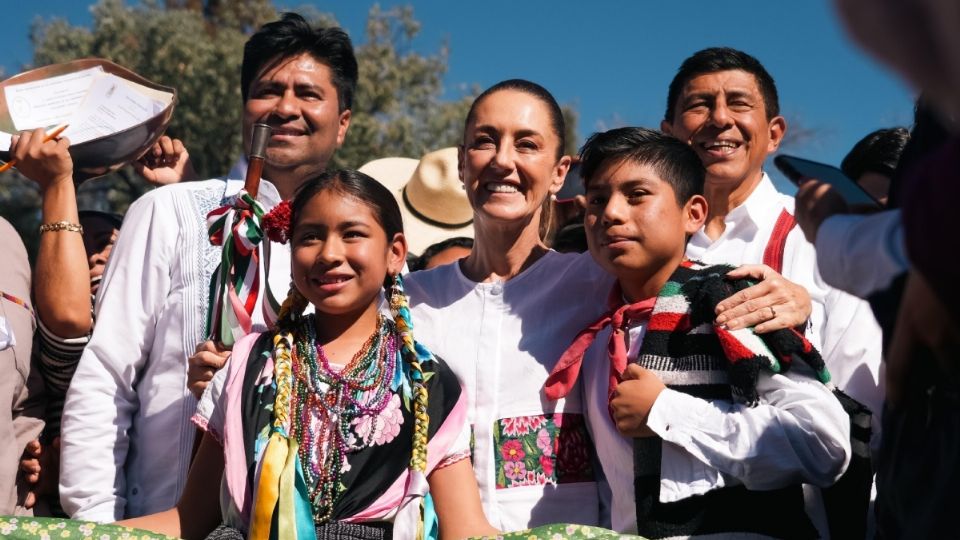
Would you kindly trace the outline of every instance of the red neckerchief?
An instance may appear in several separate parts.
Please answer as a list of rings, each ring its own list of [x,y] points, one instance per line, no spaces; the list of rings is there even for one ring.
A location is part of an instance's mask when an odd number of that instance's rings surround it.
[[[599,319],[579,333],[561,357],[548,377],[544,387],[546,396],[553,401],[566,396],[571,391],[579,376],[584,354],[596,338],[596,334],[608,326],[613,327],[608,344],[608,357],[610,361],[608,399],[612,397],[614,391],[627,365],[627,349],[624,335],[630,322],[643,322],[649,320],[657,296],[648,298],[632,304],[624,304],[622,290],[618,282],[613,288],[608,299],[609,311]]]

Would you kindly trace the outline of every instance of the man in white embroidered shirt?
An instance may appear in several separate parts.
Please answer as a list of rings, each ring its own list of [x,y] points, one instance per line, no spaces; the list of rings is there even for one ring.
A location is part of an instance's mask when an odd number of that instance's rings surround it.
[[[209,278],[220,259],[220,248],[208,244],[205,215],[243,187],[243,162],[227,178],[165,186],[144,196],[130,207],[104,275],[96,308],[98,322],[71,384],[64,411],[60,494],[64,509],[74,518],[107,521],[147,514],[172,507],[178,499],[188,471],[195,430],[188,422],[197,404],[186,388],[188,359],[204,337]],[[314,28],[299,15],[287,14],[280,20],[265,25],[246,43],[241,73],[244,147],[248,147],[252,124],[263,121],[274,127],[267,148],[258,200],[268,209],[291,196],[303,181],[323,171],[336,149],[342,144],[350,121],[350,108],[359,70],[349,37],[339,28]],[[274,244],[269,273],[270,288],[277,295],[285,295],[289,281],[289,255],[282,245]],[[259,306],[254,312],[254,332],[265,327]],[[174,174],[174,167],[151,174]]]
[[[878,441],[879,419],[883,398],[881,375],[881,332],[866,303],[825,284],[818,273],[815,251],[793,219],[794,198],[778,192],[762,167],[767,156],[777,150],[788,126],[779,113],[777,90],[772,78],[756,58],[728,47],[701,50],[684,61],[669,87],[666,113],[660,129],[690,144],[706,166],[705,194],[710,208],[705,225],[689,239],[687,257],[710,264],[721,263],[745,265],[736,276],[762,279],[761,283],[732,297],[718,306],[718,322],[737,327],[756,325],[756,331],[761,333],[790,325],[808,296],[812,305],[805,335],[821,351],[837,387],[870,408],[873,413],[874,441]],[[824,532],[825,523],[816,524]]]

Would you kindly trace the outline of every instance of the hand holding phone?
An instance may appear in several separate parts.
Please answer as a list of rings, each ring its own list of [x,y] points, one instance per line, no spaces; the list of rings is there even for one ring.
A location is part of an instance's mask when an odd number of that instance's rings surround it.
[[[798,186],[811,179],[816,179],[833,187],[851,207],[856,207],[874,209],[882,209],[883,205],[847,176],[837,167],[809,160],[781,154],[774,158],[774,163],[792,182]]]

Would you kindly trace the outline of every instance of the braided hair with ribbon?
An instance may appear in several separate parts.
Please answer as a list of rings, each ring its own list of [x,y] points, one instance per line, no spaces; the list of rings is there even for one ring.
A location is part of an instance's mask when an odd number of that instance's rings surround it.
[[[309,301],[293,286],[280,308],[276,322],[272,353],[276,389],[270,433],[265,447],[251,515],[250,537],[266,540],[278,531],[273,531],[274,524],[283,528],[285,509],[297,520],[299,508],[284,499],[296,498],[293,478],[297,478],[298,451],[301,455],[293,411],[296,402],[294,374],[297,370],[298,350],[304,340],[301,317]],[[427,511],[424,498],[428,495],[427,472],[427,451],[430,421],[427,408],[429,400],[424,369],[436,360],[426,347],[415,341],[408,301],[399,275],[386,275],[384,281],[394,322],[388,325],[396,339],[399,368],[403,381],[400,391],[414,420],[407,495],[417,506],[410,506],[410,511],[416,513],[417,538],[427,537],[430,531],[425,530],[424,521]],[[292,238],[297,219],[308,202],[321,192],[333,190],[368,204],[390,240],[403,229],[397,203],[388,190],[371,178],[353,171],[328,171],[304,184],[291,203],[283,203],[262,218],[264,233],[273,241],[284,243]],[[322,314],[318,313],[318,322],[322,322]],[[325,519],[321,514],[316,519]]]

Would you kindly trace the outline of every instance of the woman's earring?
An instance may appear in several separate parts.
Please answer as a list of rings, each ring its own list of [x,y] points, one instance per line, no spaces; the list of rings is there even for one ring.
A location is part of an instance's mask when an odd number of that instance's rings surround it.
[[[403,304],[403,292],[399,274],[393,276],[393,281],[390,288],[389,303],[392,311],[396,313]]]

